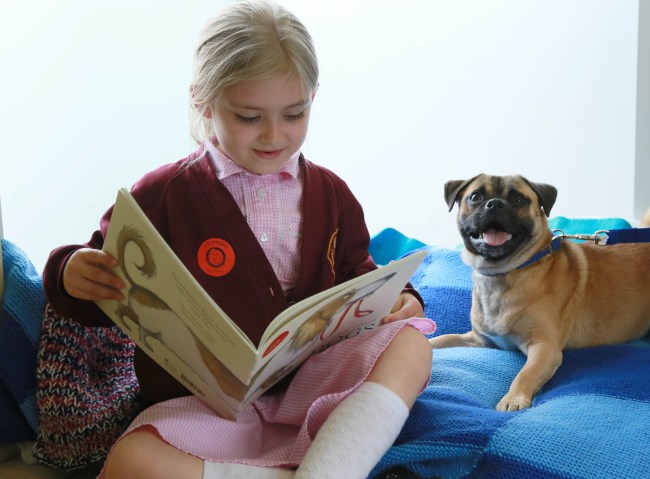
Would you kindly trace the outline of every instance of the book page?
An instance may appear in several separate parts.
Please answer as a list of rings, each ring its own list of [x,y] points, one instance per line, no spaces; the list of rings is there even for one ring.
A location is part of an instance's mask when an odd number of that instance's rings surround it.
[[[136,334],[133,338],[136,343],[142,349],[168,373],[176,379],[195,395],[207,404],[222,417],[234,420],[241,409],[240,399],[231,397],[219,387],[219,384],[212,375],[201,359],[200,354],[190,343],[192,338],[185,334],[181,340],[189,343],[183,348],[184,352],[190,352],[184,359],[180,358],[156,337],[149,337]],[[127,318],[123,318],[124,324],[131,331],[140,331],[138,325]]]
[[[387,276],[394,272],[399,273],[396,279],[392,279],[392,283],[398,283],[403,277],[404,280],[400,287],[398,292],[393,299],[393,304],[397,297],[419,265],[426,256],[426,251],[419,251],[384,266],[381,266],[377,269],[309,297],[291,306],[281,313],[270,323],[261,339],[259,350],[262,352],[264,344],[268,342],[270,337],[275,336],[277,331],[283,327],[287,323],[293,321],[300,323],[299,316],[305,311],[323,302],[328,298],[345,290],[354,288],[356,284],[369,284],[380,278]],[[359,285],[358,288],[363,287]]]
[[[97,301],[103,311],[119,325],[123,327],[123,317],[129,317],[147,336],[155,337],[177,355],[184,358],[202,348],[202,357],[214,362],[208,355],[212,354],[243,383],[247,382],[251,374],[257,351],[251,341],[206,293],[160,236],[128,191],[121,189],[118,195],[103,249],[111,254],[119,261],[122,257],[124,263],[115,270],[126,284],[124,301]],[[183,340],[189,333],[194,339],[193,343]]]
[[[391,310],[397,298],[413,273],[426,255],[426,251],[421,251],[390,264],[324,292],[324,295],[317,295],[295,305],[284,312],[272,323],[271,334],[265,335],[260,345],[254,379],[251,384],[251,395],[259,388],[265,389],[276,382],[313,354],[343,340],[380,326],[382,320]]]

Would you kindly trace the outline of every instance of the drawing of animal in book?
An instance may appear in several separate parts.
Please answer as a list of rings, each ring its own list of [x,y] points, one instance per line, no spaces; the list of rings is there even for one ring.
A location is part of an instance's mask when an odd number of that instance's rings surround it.
[[[115,271],[126,284],[123,301],[97,301],[100,308],[146,352],[168,372],[222,416],[234,419],[240,411],[311,356],[338,342],[379,326],[382,318],[389,313],[396,299],[426,253],[421,251],[299,302],[273,319],[257,347],[207,294],[164,241],[126,190],[122,189],[118,195],[103,249],[112,254],[120,265]]]

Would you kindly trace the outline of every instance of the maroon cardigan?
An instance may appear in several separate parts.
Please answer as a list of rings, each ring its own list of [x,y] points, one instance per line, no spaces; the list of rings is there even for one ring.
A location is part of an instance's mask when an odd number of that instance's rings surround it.
[[[303,229],[300,270],[295,288],[285,297],[272,267],[232,196],[218,179],[210,158],[199,150],[184,160],[163,166],[147,174],[133,186],[132,194],[159,232],[206,291],[257,345],[271,319],[291,304],[376,268],[368,252],[369,236],[361,207],[343,180],[327,169],[301,158],[299,164],[304,176],[303,203]],[[44,267],[43,282],[48,301],[57,312],[87,326],[114,326],[113,322],[91,301],[78,300],[69,296],[63,288],[62,275],[66,263],[71,254],[83,247],[101,249],[112,211],[111,207],[101,219],[100,228],[85,245],[69,245],[54,249]],[[138,348],[135,355],[134,364],[145,401],[150,404],[190,393]],[[209,238],[223,238],[233,247],[236,259],[233,269],[224,276],[217,277],[206,274],[197,263],[197,252],[202,243]],[[422,301],[419,295],[409,285],[406,289]]]

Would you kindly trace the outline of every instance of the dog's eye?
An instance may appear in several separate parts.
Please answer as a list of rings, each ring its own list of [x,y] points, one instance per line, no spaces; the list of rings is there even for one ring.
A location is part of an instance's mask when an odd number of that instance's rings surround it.
[[[471,194],[470,198],[469,198],[472,203],[478,203],[482,201],[482,196],[480,193],[476,192],[475,192]]]
[[[513,197],[513,199],[512,200],[515,206],[521,206],[526,204],[527,203],[527,199],[524,195],[520,193],[516,193]]]

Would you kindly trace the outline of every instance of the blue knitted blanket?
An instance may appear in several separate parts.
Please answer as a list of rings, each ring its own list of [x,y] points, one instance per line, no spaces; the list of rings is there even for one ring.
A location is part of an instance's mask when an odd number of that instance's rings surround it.
[[[2,258],[4,274],[4,285],[0,313],[0,442],[14,442],[31,440],[35,438],[38,425],[38,414],[36,400],[36,361],[45,301],[41,278],[28,258],[22,250],[12,243],[2,239]]]
[[[497,412],[495,407],[524,363],[525,357],[520,352],[478,348],[449,348],[435,351],[430,384],[418,399],[396,443],[386,454],[371,476],[376,477],[398,465],[423,477],[513,479],[594,478],[635,478],[650,477],[650,342],[647,338],[620,345],[603,346],[565,352],[563,363],[551,380],[535,398],[532,408],[514,413]],[[461,262],[460,251],[428,246],[429,255],[411,280],[426,302],[426,315],[438,322],[437,334],[464,332],[470,328],[469,316],[472,283],[469,268]],[[566,233],[592,233],[602,227],[602,221],[558,219],[550,223],[553,229],[559,222]],[[608,220],[606,228],[626,228],[628,223]]]

